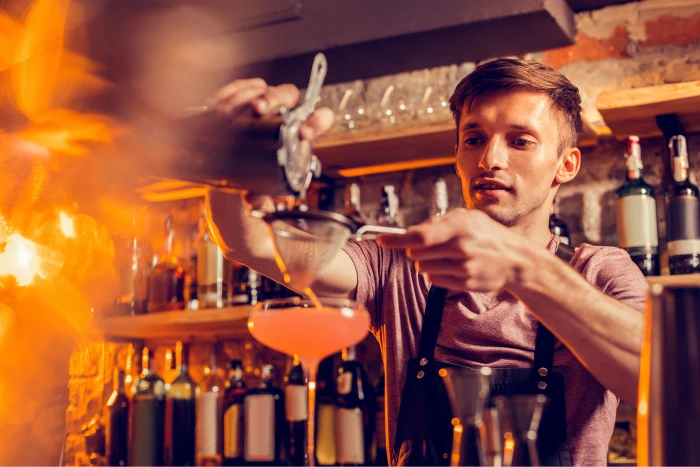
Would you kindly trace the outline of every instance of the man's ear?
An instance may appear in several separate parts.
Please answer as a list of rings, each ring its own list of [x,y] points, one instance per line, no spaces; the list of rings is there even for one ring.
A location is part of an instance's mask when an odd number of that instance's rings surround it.
[[[555,181],[561,184],[566,183],[574,179],[580,168],[582,154],[578,148],[568,148],[561,156],[559,166],[555,175]]]

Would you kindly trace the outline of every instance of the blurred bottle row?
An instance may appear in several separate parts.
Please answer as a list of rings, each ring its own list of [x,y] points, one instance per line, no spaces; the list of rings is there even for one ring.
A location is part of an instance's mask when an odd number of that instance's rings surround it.
[[[308,420],[306,380],[298,359],[288,359],[286,369],[264,364],[260,369],[260,385],[248,387],[241,360],[231,360],[226,371],[217,367],[218,350],[215,345],[200,381],[194,382],[189,369],[189,345],[177,343],[176,371],[167,371],[163,378],[154,369],[154,351],[146,348],[136,354],[140,372],[134,380],[131,375],[131,368],[115,369],[113,391],[100,418],[86,438],[87,453],[93,465],[304,465],[306,453],[306,425]],[[384,378],[372,385],[362,362],[362,345],[343,350],[342,355],[326,358],[320,365],[317,382],[317,400],[316,437],[318,465],[386,465],[384,430]],[[283,387],[277,387],[275,374],[278,369],[285,373]]]

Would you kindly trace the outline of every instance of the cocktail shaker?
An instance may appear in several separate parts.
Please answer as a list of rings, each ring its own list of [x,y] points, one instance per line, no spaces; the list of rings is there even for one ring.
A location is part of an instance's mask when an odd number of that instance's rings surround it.
[[[700,286],[655,284],[652,288],[651,299],[647,305],[644,338],[642,346],[638,408],[638,465],[700,465],[700,444],[697,440],[697,435],[700,431]]]

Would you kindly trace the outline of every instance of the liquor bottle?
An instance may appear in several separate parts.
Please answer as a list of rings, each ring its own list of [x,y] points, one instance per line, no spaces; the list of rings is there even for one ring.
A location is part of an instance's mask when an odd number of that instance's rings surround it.
[[[552,234],[558,236],[563,244],[571,245],[569,230],[567,225],[562,219],[558,217],[558,201],[555,197],[550,208],[549,229]]]
[[[244,400],[244,458],[247,465],[280,465],[284,464],[283,453],[283,445],[286,438],[286,433],[284,417],[284,394],[280,389],[273,387],[273,365],[263,365],[261,372],[262,381],[260,387],[250,390]]]
[[[630,136],[627,140],[627,151],[625,155],[627,168],[626,182],[615,192],[617,232],[619,246],[627,251],[632,259],[645,276],[654,276],[660,274],[660,265],[658,255],[658,236],[656,203],[654,189],[645,182],[642,176],[642,165],[640,144],[638,136]]]
[[[336,460],[339,465],[371,465],[374,460],[374,440],[376,417],[376,403],[374,391],[361,364],[356,359],[356,347],[349,347],[343,351],[343,361],[338,369],[336,381],[336,405],[335,422]]]
[[[166,397],[165,436],[165,464],[172,466],[195,466],[195,399],[196,385],[189,374],[188,368],[189,352],[189,345],[178,342],[176,346],[176,356],[178,375],[170,385]]]
[[[204,214],[200,219],[199,227],[200,231],[197,249],[197,283],[198,285],[197,296],[199,308],[221,308],[227,305],[225,301],[229,291],[225,290],[224,273],[225,259],[220,249],[212,240],[209,234],[208,226]]]
[[[286,419],[289,425],[288,430],[289,430],[287,454],[289,465],[300,466],[306,465],[305,461],[306,457],[306,427],[308,419],[308,395],[303,370],[298,357],[295,355],[293,359],[293,364],[289,373],[285,378],[285,413]]]
[[[262,276],[255,271],[247,267],[240,264],[236,264],[233,274],[233,282],[232,286],[233,290],[230,301],[232,305],[248,304],[253,305],[262,299]]]
[[[385,377],[383,371],[381,378],[375,389],[376,399],[376,429],[375,433],[376,445],[376,454],[375,465],[380,466],[389,466],[386,445],[386,424],[385,401]]]
[[[378,221],[379,225],[390,227],[401,227],[398,217],[399,203],[398,197],[395,192],[395,187],[391,185],[385,185],[382,190],[382,196]]]
[[[151,268],[148,259],[148,246],[140,239],[136,237],[115,239],[115,263],[118,269],[118,294],[113,310],[109,315],[120,316],[143,314],[147,313],[148,295],[148,283],[150,279]]]
[[[159,258],[158,264],[154,268],[151,274],[149,294],[148,312],[157,312],[173,310],[180,310],[184,309],[185,301],[184,293],[185,283],[185,271],[173,253],[174,230],[173,226],[172,217],[168,216],[165,222],[165,243],[163,252]]]
[[[688,178],[688,171],[689,167],[686,140],[684,136],[678,134],[670,139],[669,146],[672,170],[672,183],[668,190],[668,212],[669,218],[667,223],[669,264],[671,274],[687,274],[700,272],[700,204],[698,187],[691,183]]]
[[[225,392],[223,406],[224,415],[223,420],[223,465],[228,466],[244,465],[243,450],[244,416],[243,402],[248,390],[243,378],[243,367],[240,360],[231,360],[230,365],[230,377],[228,386]]]
[[[449,206],[447,185],[445,179],[440,178],[434,182],[433,189],[433,202],[431,212],[431,217],[439,217],[446,214]]]
[[[322,360],[319,366],[317,374],[316,401],[316,460],[318,465],[336,465],[335,415],[336,408],[335,403],[336,396],[335,391],[334,366],[334,356],[330,356]]]
[[[142,356],[142,371],[138,378],[133,385],[133,393],[130,410],[129,461],[129,466],[163,466],[164,427],[165,397],[165,382],[154,372],[154,354],[148,348],[144,348]]]
[[[107,419],[106,430],[106,455],[110,466],[125,466],[128,464],[129,401],[125,391],[125,371],[122,369],[115,369],[113,383],[113,391],[108,400],[106,406]]]
[[[344,203],[345,203],[345,216],[352,220],[359,227],[365,226],[366,222],[360,208],[360,189],[358,183],[350,183],[346,188]]]
[[[216,362],[219,348],[215,346],[210,355],[210,363],[204,370],[204,376],[197,389],[196,402],[196,465],[221,465],[222,461],[223,439],[222,427],[223,401],[225,386],[225,382],[219,374]]]

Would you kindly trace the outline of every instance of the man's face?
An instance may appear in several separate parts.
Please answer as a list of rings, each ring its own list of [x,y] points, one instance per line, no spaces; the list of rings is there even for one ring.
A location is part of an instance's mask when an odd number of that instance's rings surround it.
[[[456,149],[456,163],[467,208],[481,210],[507,227],[530,221],[549,213],[548,199],[560,160],[558,156],[560,129],[559,117],[548,96],[542,93],[530,91],[513,91],[477,98],[473,103],[470,111],[465,103],[461,113],[458,145]]]

